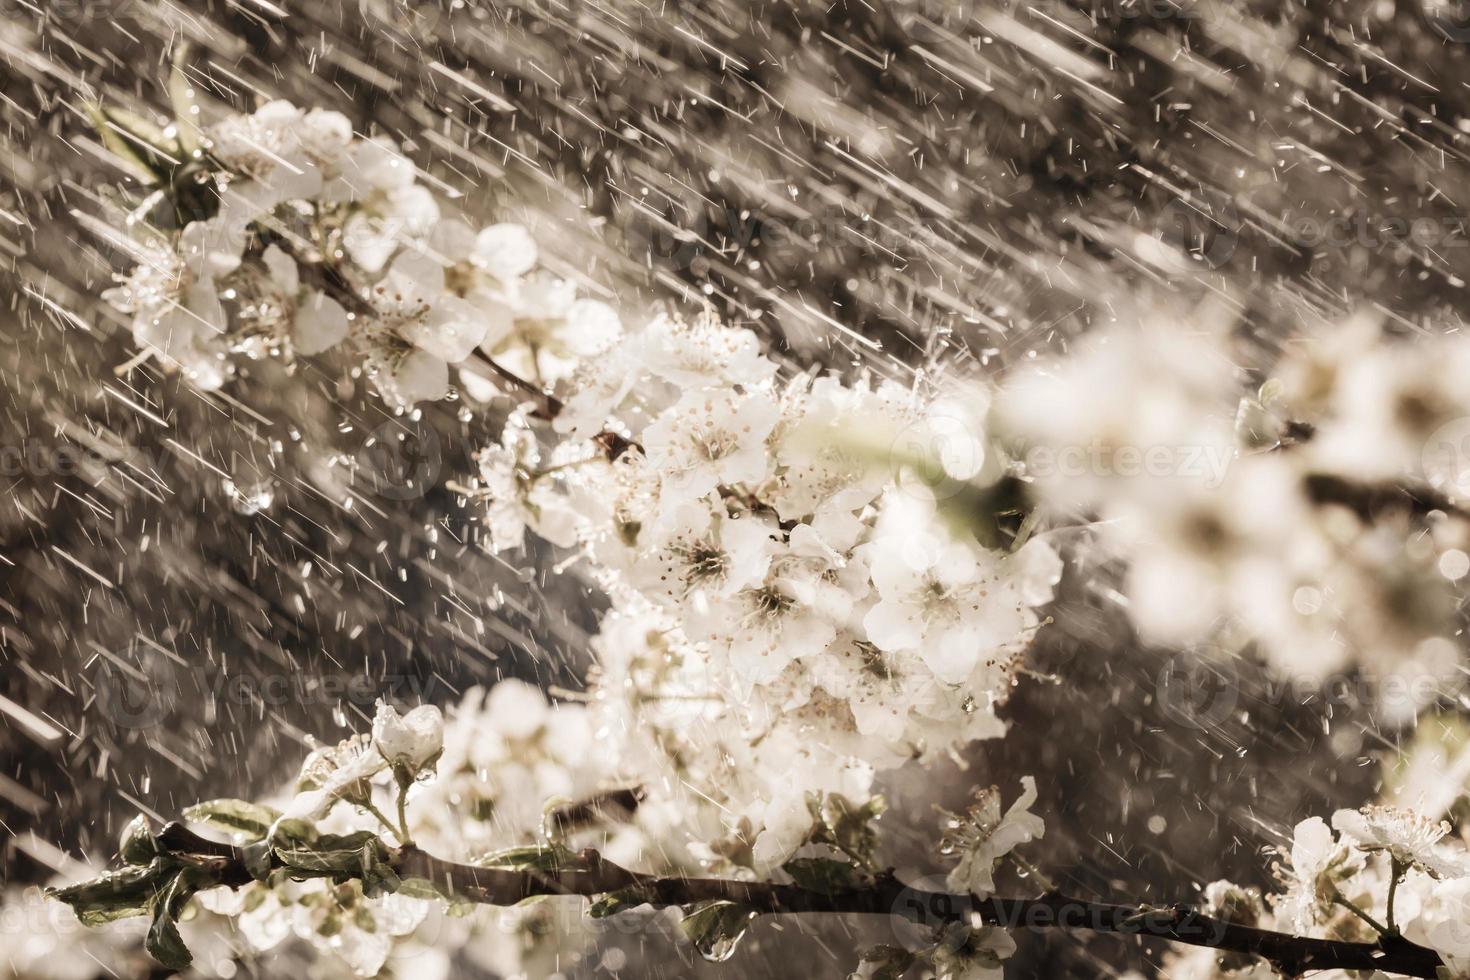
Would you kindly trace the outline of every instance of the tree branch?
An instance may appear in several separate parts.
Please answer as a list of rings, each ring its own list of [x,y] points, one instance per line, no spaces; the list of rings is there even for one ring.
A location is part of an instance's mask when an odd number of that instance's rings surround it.
[[[553,395],[529,381],[518,376],[501,365],[477,347],[471,353],[471,359],[485,367],[504,382],[542,401],[542,406],[537,413],[539,417],[548,420],[554,419],[564,409],[564,403]]]
[[[1371,943],[1316,939],[1264,930],[1211,917],[1185,904],[1168,907],[1128,906],[1080,900],[1052,892],[1035,899],[985,898],[908,887],[889,871],[881,874],[867,887],[830,893],[788,884],[699,877],[659,876],[631,871],[604,859],[596,850],[583,850],[569,866],[551,870],[488,868],[446,861],[411,846],[394,850],[389,864],[400,877],[425,879],[472,902],[506,907],[535,896],[572,895],[591,897],[629,889],[652,907],[675,907],[713,900],[740,903],[763,915],[824,914],[896,916],[925,925],[978,921],[1010,929],[1061,929],[1132,935],[1262,957],[1289,978],[1317,970],[1377,970],[1388,974],[1433,980],[1442,961],[1434,951],[1392,935]],[[237,887],[251,880],[240,848],[203,838],[180,823],[169,823],[157,836],[158,845],[181,857],[198,859],[214,868],[221,884]]]
[[[1311,474],[1305,479],[1308,496],[1315,502],[1321,504],[1337,504],[1347,507],[1364,520],[1371,521],[1387,512],[1398,510],[1421,516],[1434,511],[1439,511],[1463,519],[1470,519],[1470,513],[1444,494],[1427,485],[1367,484],[1356,483],[1331,474]]]
[[[337,265],[321,258],[304,256],[290,236],[266,233],[263,229],[262,240],[274,244],[296,263],[301,282],[318,290],[334,299],[348,311],[358,316],[371,317],[376,315],[374,308],[353,286]],[[565,406],[560,399],[507,369],[477,347],[471,354],[473,364],[465,363],[478,374],[482,374],[481,368],[490,372],[490,380],[498,380],[541,401],[538,416],[548,420],[554,419]]]

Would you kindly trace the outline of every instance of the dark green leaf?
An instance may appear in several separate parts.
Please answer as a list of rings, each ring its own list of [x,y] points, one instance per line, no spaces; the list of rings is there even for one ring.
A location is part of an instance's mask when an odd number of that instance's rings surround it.
[[[242,848],[243,861],[248,872],[255,880],[262,881],[266,879],[272,870],[273,862],[273,849],[271,843],[267,840],[260,840],[252,843]]]
[[[269,838],[272,844],[279,847],[297,846],[315,843],[320,835],[314,825],[309,821],[297,818],[284,818],[277,821],[270,829]]]
[[[120,838],[119,856],[128,864],[138,866],[145,866],[151,863],[158,854],[158,850],[149,820],[140,814],[125,827]]]
[[[811,794],[808,798],[808,805],[814,820],[810,841],[830,846],[845,853],[861,866],[870,868],[874,866],[874,854],[877,844],[877,832],[872,823],[886,810],[886,801],[879,795],[859,806],[843,796],[835,793],[822,796]]]
[[[191,46],[186,42],[182,42],[175,48],[172,67],[168,82],[168,92],[178,134],[178,145],[185,157],[192,157],[201,146],[202,136],[199,124],[199,112],[193,86],[184,70]]]
[[[280,812],[269,807],[241,800],[225,798],[208,801],[188,808],[184,812],[185,819],[234,833],[243,833],[253,840],[263,839],[280,816]]]
[[[183,941],[177,926],[178,919],[190,899],[198,889],[209,882],[207,876],[199,869],[186,867],[176,873],[164,891],[156,897],[153,906],[153,921],[145,940],[145,949],[165,968],[182,971],[192,963],[192,955]]]
[[[182,162],[180,149],[176,141],[166,136],[160,127],[136,113],[123,109],[92,104],[87,108],[99,136],[105,147],[117,157],[120,163],[148,186],[167,186],[170,176]]]
[[[797,885],[807,890],[829,896],[858,890],[868,884],[866,876],[853,864],[828,858],[798,858],[788,862],[782,867]]]
[[[704,959],[713,962],[723,962],[731,957],[756,914],[755,910],[745,905],[724,901],[712,901],[691,907],[681,922],[681,929]]]
[[[154,897],[167,886],[177,868],[177,863],[157,859],[147,866],[130,866],[78,884],[54,890],[52,896],[72,907],[80,922],[88,927],[101,925],[118,919],[146,914]]]
[[[633,909],[648,902],[649,898],[644,891],[636,887],[633,887],[605,894],[592,902],[588,909],[588,916],[595,919],[604,918]]]
[[[479,859],[478,864],[487,867],[539,870],[549,872],[579,866],[577,856],[565,847],[555,844],[544,846],[534,845],[511,848],[491,853]]]
[[[868,980],[900,980],[907,971],[915,964],[916,958],[915,954],[901,947],[889,945],[880,945],[864,950],[859,961],[867,968],[859,974]]]

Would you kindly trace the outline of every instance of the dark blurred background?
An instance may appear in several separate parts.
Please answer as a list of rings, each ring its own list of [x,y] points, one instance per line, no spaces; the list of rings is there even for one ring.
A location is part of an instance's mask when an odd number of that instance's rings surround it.
[[[1170,4],[1164,0],[704,2],[399,3],[374,0],[0,0],[0,433],[0,830],[7,881],[44,880],[59,849],[105,861],[119,825],[140,809],[166,816],[202,796],[268,790],[299,762],[302,737],[357,727],[379,693],[446,703],[467,686],[509,676],[576,685],[597,606],[575,575],[553,575],[549,556],[484,554],[476,515],[442,485],[468,472],[497,415],[451,403],[395,420],[342,363],[247,363],[221,394],[201,395],[134,357],[127,321],[98,300],[127,259],[108,239],[124,174],[105,158],[80,109],[89,95],[161,117],[172,46],[192,42],[191,72],[210,114],[276,97],[346,112],[359,130],[391,133],[474,221],[523,220],[537,232],[550,267],[610,297],[633,319],[660,304],[709,304],[761,332],[792,361],[877,370],[971,360],[994,372],[1142,308],[1186,321],[1205,302],[1234,318],[1246,372],[1307,322],[1370,308],[1404,332],[1458,330],[1470,260],[1465,231],[1470,121],[1470,8],[1419,1]],[[1353,705],[1265,696],[1247,667],[1227,678],[1228,700],[1159,705],[1172,652],[1138,649],[1106,593],[1107,569],[1074,566],[1035,666],[1008,709],[1013,734],[976,750],[970,769],[898,776],[896,786],[958,804],[973,783],[1039,776],[1048,868],[1074,892],[1123,900],[1174,902],[1221,874],[1261,882],[1261,850],[1299,818],[1372,794],[1376,754],[1399,738]],[[1091,977],[1146,963],[1129,940],[1025,936],[1009,977]],[[894,861],[918,870],[931,811],[889,815]],[[783,975],[792,964],[763,931],[720,975]]]

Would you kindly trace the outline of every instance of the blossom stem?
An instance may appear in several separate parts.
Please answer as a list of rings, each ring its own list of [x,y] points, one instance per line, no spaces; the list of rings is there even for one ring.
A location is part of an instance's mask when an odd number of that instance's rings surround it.
[[[1333,901],[1359,918],[1370,926],[1381,935],[1391,935],[1396,931],[1380,923],[1368,913],[1347,899],[1334,887],[1333,892]]]
[[[1012,853],[1009,857],[1026,875],[1034,879],[1046,893],[1054,893],[1058,891],[1056,884],[1036,866],[1019,855]]]
[[[388,816],[381,811],[374,803],[369,800],[359,804],[363,809],[376,818],[383,827],[406,844],[407,838],[403,836],[402,827],[393,823]]]
[[[1377,942],[1352,942],[1302,937],[1250,927],[1207,916],[1188,906],[1142,907],[1094,902],[1053,893],[1035,899],[989,898],[930,891],[906,885],[891,872],[880,872],[868,887],[849,890],[810,890],[795,884],[681,876],[660,876],[630,871],[607,860],[594,850],[583,850],[563,866],[547,870],[492,868],[448,862],[409,845],[393,850],[390,864],[400,877],[424,878],[473,903],[508,906],[532,897],[552,895],[600,896],[619,891],[629,892],[653,907],[677,907],[713,900],[737,902],[763,915],[886,915],[933,926],[977,920],[1004,928],[1042,930],[1052,928],[1133,935],[1261,957],[1287,977],[1320,970],[1360,970],[1432,980],[1442,963],[1436,952],[1393,935],[1382,935]],[[205,858],[220,885],[238,887],[253,881],[242,849],[198,836],[182,824],[170,823],[157,834],[157,845],[171,853]]]
[[[405,847],[413,846],[412,838],[407,828],[406,805],[408,786],[401,786],[397,795],[397,808],[398,824],[395,833]]]
[[[500,379],[509,385],[541,400],[543,406],[538,410],[540,416],[548,420],[553,419],[565,408],[562,401],[532,382],[522,378],[501,365],[482,350],[475,348],[471,354],[471,358],[488,369]]]
[[[302,282],[309,283],[337,301],[349,312],[359,315],[372,316],[375,311],[335,264],[323,258],[314,261],[302,255],[289,238],[272,234],[269,240],[295,262]],[[561,412],[564,406],[560,399],[509,370],[482,351],[477,348],[470,354],[473,361],[487,369],[499,380],[536,398],[543,403],[539,413],[546,419],[553,419]]]
[[[1386,920],[1389,933],[1398,934],[1395,918],[1395,902],[1397,887],[1407,869],[1404,863],[1396,858],[1391,858],[1391,876],[1387,894]]]

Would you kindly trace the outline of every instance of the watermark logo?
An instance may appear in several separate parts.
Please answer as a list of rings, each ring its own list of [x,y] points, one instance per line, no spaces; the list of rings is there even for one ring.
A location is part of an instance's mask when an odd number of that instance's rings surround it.
[[[96,710],[115,727],[126,730],[140,730],[153,728],[170,716],[180,697],[180,688],[175,677],[154,678],[143,672],[107,661],[101,661],[94,676],[95,704]]]
[[[1465,0],[1424,0],[1424,14],[1432,30],[1442,38],[1453,43],[1463,43],[1470,42],[1470,3]]]
[[[370,433],[358,455],[358,471],[377,494],[391,500],[406,501],[423,497],[435,483],[443,467],[443,454],[440,438],[432,426],[422,419],[396,418],[383,423]]]
[[[952,894],[943,876],[930,875],[921,877],[902,876],[904,885],[891,906],[891,923],[898,945],[913,952],[934,947],[934,928],[959,920],[968,911],[969,901],[967,897]]]
[[[1078,480],[1085,478],[1132,479],[1136,478],[1169,479],[1175,478],[1196,481],[1208,489],[1215,489],[1222,485],[1236,456],[1235,447],[1226,443],[1208,444],[1148,445],[1114,444],[1095,439],[1088,443],[1051,446],[1016,447],[1012,455],[1021,461],[1028,475],[1040,479]]]
[[[1444,493],[1458,497],[1470,496],[1470,415],[1452,420],[1440,426],[1425,443],[1422,450],[1421,461],[1424,477],[1430,486]]]
[[[892,444],[890,455],[899,476],[900,486],[927,499],[940,500],[954,497],[980,477],[988,456],[986,442],[973,423],[958,413],[949,414],[939,411],[900,429]]]
[[[1156,677],[1155,694],[1161,712],[1174,723],[1201,730],[1218,727],[1230,717],[1237,707],[1240,688],[1232,657],[1220,651],[1200,651],[1196,650],[1175,655]]]
[[[1166,240],[1211,270],[1218,270],[1228,263],[1236,250],[1242,226],[1242,220],[1234,203],[1226,199],[1212,203],[1176,198],[1164,208],[1161,215],[1163,232]]]

